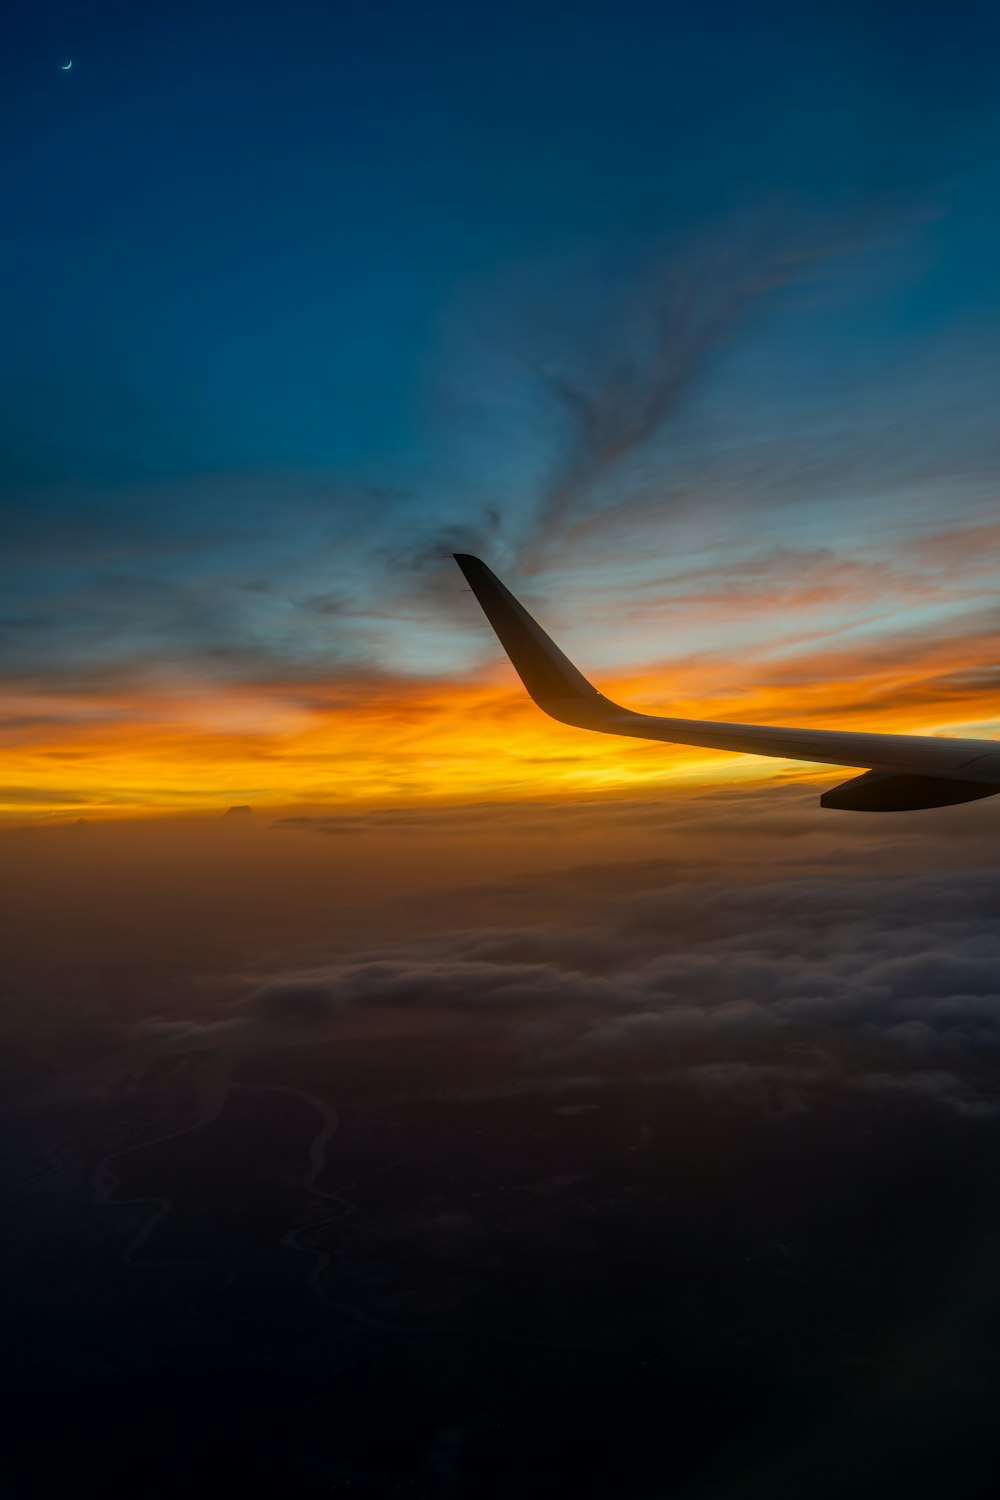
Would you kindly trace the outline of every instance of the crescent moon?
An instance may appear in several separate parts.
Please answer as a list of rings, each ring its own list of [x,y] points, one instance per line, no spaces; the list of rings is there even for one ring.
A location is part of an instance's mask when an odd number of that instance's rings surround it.
[[[59,66],[62,71],[68,71],[73,67],[73,62],[71,59],[67,64]]]

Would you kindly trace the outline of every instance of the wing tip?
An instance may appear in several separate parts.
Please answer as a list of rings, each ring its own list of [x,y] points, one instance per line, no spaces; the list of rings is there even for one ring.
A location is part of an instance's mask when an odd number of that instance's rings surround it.
[[[565,705],[586,704],[591,712],[594,704],[605,701],[593,686],[555,644],[519,601],[483,561],[475,555],[455,552],[455,559],[529,694],[544,711],[564,722],[576,722],[580,710],[567,709]]]

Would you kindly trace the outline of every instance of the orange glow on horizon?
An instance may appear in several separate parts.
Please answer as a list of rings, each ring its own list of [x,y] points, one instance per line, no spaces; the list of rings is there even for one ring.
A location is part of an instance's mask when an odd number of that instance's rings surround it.
[[[549,721],[523,694],[507,666],[471,681],[287,682],[246,685],[179,683],[125,692],[9,693],[1,813],[6,820],[217,812],[243,802],[258,808],[365,807],[602,793],[663,784],[704,785],[769,781],[777,775],[829,781],[829,773],[808,766],[587,733]],[[981,637],[876,646],[863,653],[837,650],[802,651],[759,668],[713,659],[673,661],[599,683],[607,695],[637,709],[686,717],[907,733],[992,736],[998,729],[987,713],[987,672],[996,655],[995,638]]]

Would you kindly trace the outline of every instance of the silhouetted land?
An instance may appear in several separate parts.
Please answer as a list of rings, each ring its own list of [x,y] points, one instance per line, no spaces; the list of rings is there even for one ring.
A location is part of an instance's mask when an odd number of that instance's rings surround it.
[[[189,1133],[154,1140],[193,1121],[193,1052],[149,1071],[141,1087],[107,1104],[35,1111],[18,1132],[7,1285],[18,1289],[4,1345],[15,1494],[45,1494],[87,1475],[153,1495],[262,1489],[368,1496],[793,1495],[885,1494],[905,1481],[909,1494],[987,1494],[999,1466],[996,1253],[1000,1245],[1000,1121],[968,1121],[929,1102],[832,1098],[807,1112],[710,1097],[658,1075],[566,1084],[538,1074],[527,1093],[508,1092],[503,1050],[429,1037],[373,1043],[321,1043],[243,1062],[219,1118]],[[337,1113],[321,1174],[304,1186],[308,1148],[323,1124],[316,1100]],[[119,1186],[95,1203],[94,1172],[107,1153]],[[164,1199],[171,1204],[125,1264],[121,1256]]]

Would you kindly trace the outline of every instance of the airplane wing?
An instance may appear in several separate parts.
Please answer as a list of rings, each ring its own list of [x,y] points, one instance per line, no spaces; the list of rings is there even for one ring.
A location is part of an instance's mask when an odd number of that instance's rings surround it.
[[[824,807],[868,811],[899,811],[950,805],[1000,793],[1000,741],[914,736],[753,725],[651,716],[627,710],[603,696],[576,668],[482,560],[467,554],[454,554],[458,564],[530,696],[547,714],[563,723],[600,732],[720,750],[863,768],[866,772],[822,794],[820,801]]]

